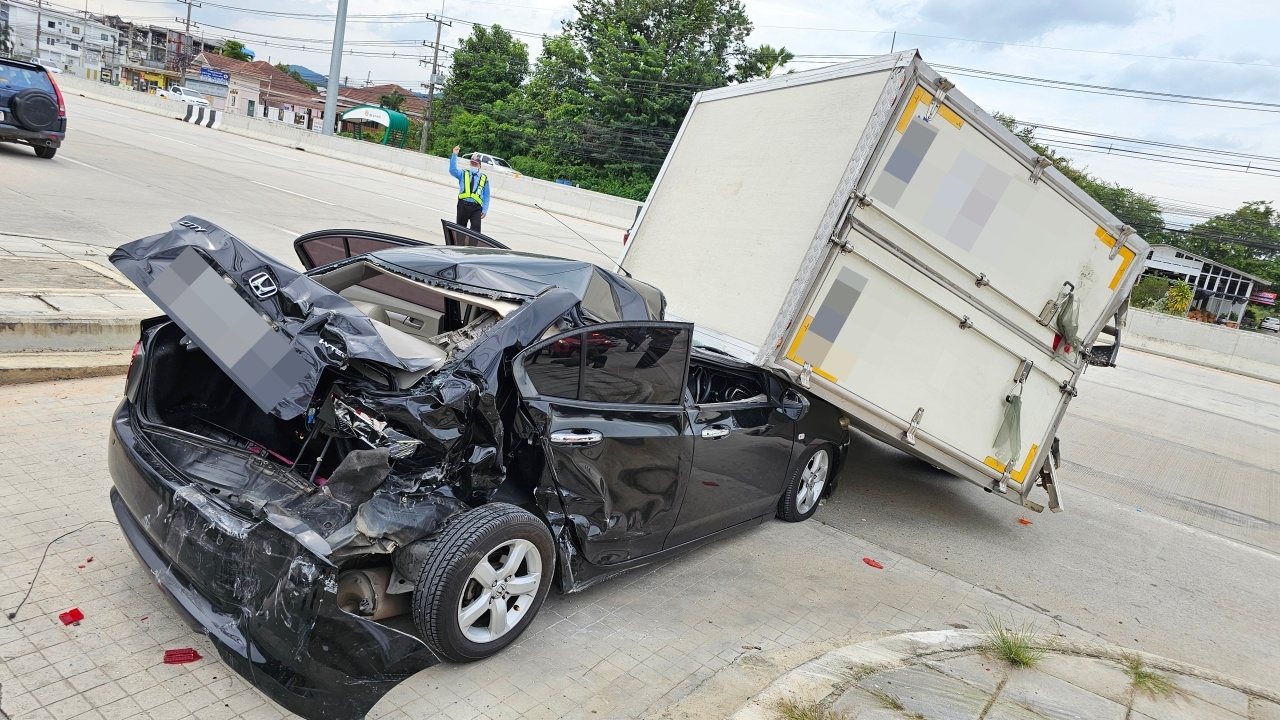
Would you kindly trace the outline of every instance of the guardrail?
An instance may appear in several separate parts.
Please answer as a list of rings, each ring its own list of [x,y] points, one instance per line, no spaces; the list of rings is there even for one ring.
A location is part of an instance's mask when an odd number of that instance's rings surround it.
[[[448,173],[448,159],[338,136],[329,136],[285,123],[242,115],[219,113],[221,119],[219,130],[432,182],[452,187],[457,183]],[[531,206],[536,204],[552,212],[595,222],[621,229],[630,228],[640,202],[534,178],[490,174],[490,182],[494,198]],[[64,92],[181,120],[187,111],[185,103],[85,79],[60,75],[57,80]]]

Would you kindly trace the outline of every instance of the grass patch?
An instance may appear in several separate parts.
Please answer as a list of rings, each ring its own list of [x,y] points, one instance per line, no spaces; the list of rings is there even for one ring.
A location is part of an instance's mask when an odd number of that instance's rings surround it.
[[[1034,623],[1027,621],[1007,625],[993,616],[989,616],[984,620],[983,629],[987,639],[984,650],[988,653],[1006,662],[1013,667],[1026,668],[1033,667],[1047,652],[1039,646],[1038,635]]]
[[[1171,679],[1148,668],[1141,657],[1135,654],[1125,656],[1122,661],[1126,672],[1135,690],[1143,691],[1152,695],[1160,695],[1172,693],[1178,690],[1177,684]]]
[[[867,692],[873,696],[881,705],[887,709],[903,713],[905,717],[911,720],[926,720],[924,716],[916,712],[908,712],[898,697],[884,691],[877,689],[867,689]]]
[[[801,702],[794,699],[787,698],[779,701],[776,708],[779,715],[785,720],[851,720],[845,713],[833,711],[815,702]]]

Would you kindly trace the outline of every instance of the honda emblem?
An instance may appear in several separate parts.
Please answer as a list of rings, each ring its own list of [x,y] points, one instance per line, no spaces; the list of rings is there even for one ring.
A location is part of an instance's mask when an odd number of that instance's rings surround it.
[[[249,278],[248,282],[250,287],[259,299],[266,299],[276,294],[278,288],[273,278],[267,272],[263,271]]]

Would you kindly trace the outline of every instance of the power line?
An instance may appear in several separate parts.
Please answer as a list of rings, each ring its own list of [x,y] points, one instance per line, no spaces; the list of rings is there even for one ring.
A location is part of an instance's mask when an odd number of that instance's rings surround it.
[[[895,34],[901,36],[916,37],[979,44],[1068,52],[1151,59],[1197,62],[1274,69],[1280,69],[1280,65],[1264,63],[1147,54],[1038,45],[1010,42],[933,35],[907,32],[899,30],[871,30],[770,25],[756,25],[761,28],[882,35]]]

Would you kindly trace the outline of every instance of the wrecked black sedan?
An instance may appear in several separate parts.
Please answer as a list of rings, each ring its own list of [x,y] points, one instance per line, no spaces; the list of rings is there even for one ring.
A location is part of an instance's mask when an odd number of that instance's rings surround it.
[[[451,247],[341,229],[305,235],[294,244],[307,273],[299,273],[203,219],[186,217],[165,233],[123,245],[110,259],[167,314],[144,322],[110,437],[111,501],[124,533],[163,591],[193,627],[208,635],[228,664],[287,708],[312,719],[360,717],[395,683],[441,660],[474,661],[497,652],[521,635],[553,587],[565,593],[774,517],[796,522],[810,517],[828,492],[847,445],[847,422],[835,408],[805,396],[784,378],[694,345],[692,325],[663,320],[664,300],[659,290],[592,264],[514,252],[446,223]]]

